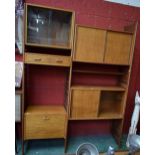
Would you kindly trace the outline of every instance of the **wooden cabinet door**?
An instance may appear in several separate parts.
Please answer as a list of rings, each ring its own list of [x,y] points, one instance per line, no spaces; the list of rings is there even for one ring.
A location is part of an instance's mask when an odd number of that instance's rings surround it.
[[[100,91],[98,90],[86,90],[74,89],[76,90],[72,90],[71,111],[71,118],[76,118],[74,119],[79,118],[95,118],[97,117],[99,101],[100,101]]]
[[[57,115],[59,114],[26,114],[24,118],[24,128],[25,126],[24,134],[24,138],[25,140],[30,139],[38,139],[55,138],[64,138],[65,136],[65,132],[66,116],[61,114]]]
[[[106,48],[104,61],[105,63],[116,64],[129,64],[130,53],[131,47],[132,35],[130,34],[126,34],[118,32],[107,32],[107,35]]]
[[[85,27],[79,26],[78,25],[76,34],[75,47],[74,60],[88,62],[103,63],[104,51],[105,47],[105,43],[106,31],[104,30],[92,28]]]

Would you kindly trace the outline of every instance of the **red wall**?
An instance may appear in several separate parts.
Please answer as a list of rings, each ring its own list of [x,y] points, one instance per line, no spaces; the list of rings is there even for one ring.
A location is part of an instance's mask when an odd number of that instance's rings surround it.
[[[49,6],[61,8],[74,10],[76,14],[76,19],[75,23],[78,24],[85,25],[102,28],[106,29],[119,30],[123,30],[123,26],[132,24],[135,21],[140,21],[140,8],[128,6],[123,5],[114,3],[106,2],[102,0],[43,0],[26,0],[27,3],[31,3],[36,4]],[[140,89],[140,55],[140,28],[138,25],[138,30],[137,34],[135,50],[132,69],[130,85],[129,86],[129,91],[127,100],[127,104],[125,117],[124,132],[127,133],[130,125],[130,121],[133,109],[135,92]],[[106,121],[97,121],[99,122],[92,121],[82,122],[80,121],[76,122],[72,121],[69,126],[69,131],[71,135],[95,134],[99,134],[103,132],[108,134],[110,126],[110,123]]]

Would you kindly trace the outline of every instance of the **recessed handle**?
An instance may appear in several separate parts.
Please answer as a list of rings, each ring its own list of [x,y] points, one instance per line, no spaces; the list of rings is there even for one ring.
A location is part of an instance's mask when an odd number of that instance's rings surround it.
[[[49,120],[51,119],[46,116],[45,117],[44,115],[43,120],[47,121],[45,120]]]
[[[38,62],[42,60],[41,58],[35,58],[37,59],[33,59]]]
[[[62,60],[56,60],[57,63],[62,63],[64,61]]]

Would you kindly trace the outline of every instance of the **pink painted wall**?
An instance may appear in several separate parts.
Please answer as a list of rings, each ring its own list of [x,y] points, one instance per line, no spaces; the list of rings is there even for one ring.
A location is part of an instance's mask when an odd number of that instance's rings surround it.
[[[123,30],[123,26],[131,24],[135,21],[140,21],[140,8],[128,6],[123,5],[114,3],[106,2],[102,0],[26,0],[27,3],[37,4],[42,5],[55,7],[74,10],[76,14],[76,16],[75,23],[78,24],[95,27],[107,29],[118,30]],[[140,58],[140,28],[138,25],[138,27],[135,50],[132,69],[130,85],[129,86],[129,91],[127,100],[127,104],[125,117],[124,132],[127,133],[130,125],[130,121],[134,105],[134,99],[135,93],[137,89],[140,90]],[[69,126],[69,134],[73,135],[94,134],[109,133],[110,126],[110,122],[106,121],[84,121],[86,122],[80,121],[76,122],[72,121]],[[61,101],[62,96],[59,96]]]

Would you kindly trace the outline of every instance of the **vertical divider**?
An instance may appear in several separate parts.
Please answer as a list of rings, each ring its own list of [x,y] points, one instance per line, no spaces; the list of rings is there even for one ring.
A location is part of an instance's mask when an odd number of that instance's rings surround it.
[[[75,23],[74,25],[75,21],[75,13],[74,11],[72,15],[72,19],[71,34],[71,56],[70,60],[71,58],[70,65],[69,77],[68,88],[68,94],[67,92],[68,96],[67,109],[67,114],[66,127],[65,136],[64,151],[65,153],[67,150],[68,134],[68,127],[70,115],[70,111],[71,97],[71,88],[72,72],[72,67],[73,63],[72,65],[73,53],[75,44],[74,40],[75,28]]]
[[[126,106],[127,97],[128,93],[129,84],[131,73],[132,63],[134,51],[136,37],[137,27],[138,23],[136,23],[134,32],[132,40],[130,55],[129,68],[126,79],[127,79],[126,89],[125,92],[124,97],[124,101],[122,102],[124,102],[122,106],[124,107],[122,107],[123,113],[122,111],[123,115],[123,119],[119,120],[114,120],[112,124],[112,134],[114,137],[116,141],[120,146],[121,142],[122,132],[123,130],[124,118]],[[122,84],[122,85],[126,86],[123,84]]]
[[[108,30],[106,30],[105,41],[104,45],[105,45],[103,53],[103,61],[104,63],[106,52],[107,40]]]
[[[25,102],[25,62],[24,64],[25,57],[24,52],[25,54],[25,42],[27,38],[27,13],[26,15],[27,10],[27,6],[28,5],[24,4],[24,15],[23,30],[23,46],[24,46],[23,50],[24,48],[23,53],[23,74],[22,78],[23,76],[22,83],[22,107],[21,105],[22,109],[22,155],[24,155],[24,116]]]
[[[100,112],[100,108],[101,104],[100,106],[101,102],[101,98],[102,90],[100,90],[100,95],[99,93],[100,97],[98,105],[97,118],[99,117]]]

